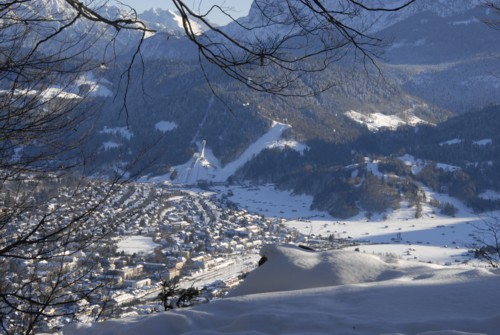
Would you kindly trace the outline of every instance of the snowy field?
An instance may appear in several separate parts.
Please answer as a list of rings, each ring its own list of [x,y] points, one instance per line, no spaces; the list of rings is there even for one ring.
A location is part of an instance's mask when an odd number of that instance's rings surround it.
[[[228,199],[252,213],[258,213],[270,218],[280,218],[293,219],[314,217],[319,218],[325,217],[325,213],[320,211],[311,211],[310,207],[312,200],[311,196],[302,195],[296,196],[292,195],[288,192],[282,192],[275,189],[273,185],[263,185],[255,187],[245,186],[218,187],[214,189],[220,193],[224,193],[231,189],[233,195]]]
[[[426,204],[423,205],[423,214],[421,218],[415,219],[415,208],[409,208],[407,203],[402,202],[399,210],[373,216],[367,220],[365,213],[346,220],[336,219],[323,212],[310,210],[312,197],[304,195],[292,195],[288,192],[280,192],[270,185],[256,187],[239,186],[230,188],[233,195],[229,199],[252,213],[258,213],[268,217],[275,217],[286,218],[285,225],[295,228],[303,234],[313,238],[320,236],[325,237],[332,235],[336,238],[354,240],[362,244],[358,249],[365,253],[390,254],[400,258],[442,264],[458,263],[470,260],[473,255],[470,250],[475,247],[479,236],[477,227],[481,226],[488,216],[499,216],[499,213],[490,213],[484,217],[479,216],[473,213],[460,202],[446,195],[434,193],[424,187],[427,199],[433,198],[441,202],[448,202],[454,205],[458,210],[457,215],[452,217],[437,214],[438,210]],[[227,193],[228,189],[224,187],[217,188],[219,193]]]
[[[426,190],[426,198],[451,203],[459,210],[454,218],[436,214],[437,210],[426,204],[421,218],[415,219],[415,210],[403,202],[400,209],[366,218],[364,213],[348,220],[338,220],[322,212],[309,210],[312,198],[304,195],[297,196],[275,190],[272,185],[254,187],[220,187],[215,190],[219,195],[230,195],[229,199],[250,212],[283,219],[286,225],[297,229],[312,239],[320,235],[359,241],[360,244],[347,249],[318,252],[304,250],[292,245],[265,245],[260,253],[268,259],[262,266],[252,271],[242,284],[229,293],[228,297],[188,309],[181,309],[153,315],[112,320],[92,325],[71,324],[62,331],[64,335],[193,334],[250,334],[261,335],[265,334],[426,335],[485,335],[500,334],[500,313],[497,306],[500,297],[498,286],[500,272],[476,261],[471,261],[473,255],[469,251],[477,236],[477,227],[483,223],[483,218],[473,214],[457,200]],[[211,273],[200,273],[196,280],[207,278],[213,280]],[[138,240],[123,240],[123,245],[138,245]]]
[[[118,248],[118,252],[122,252],[122,251],[126,254],[131,255],[135,253],[138,254],[147,254],[153,252],[154,249],[160,245],[153,242],[151,237],[140,236],[134,235],[136,236],[129,236],[121,240],[117,244]]]
[[[64,329],[64,335],[98,334],[102,335],[159,334],[317,334],[373,335],[378,334],[407,335],[484,335],[498,334],[500,315],[497,304],[500,298],[498,287],[498,275],[489,270],[464,266],[446,267],[342,250],[319,252],[306,251],[293,246],[280,246],[268,245],[260,252],[269,259],[260,267],[253,271],[243,283],[235,289],[229,297],[189,309],[177,310],[156,314],[152,316],[121,319],[90,325],[71,325]]]

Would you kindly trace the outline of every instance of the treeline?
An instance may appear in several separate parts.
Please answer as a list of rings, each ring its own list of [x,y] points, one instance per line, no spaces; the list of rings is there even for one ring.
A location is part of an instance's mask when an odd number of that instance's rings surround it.
[[[464,114],[441,124],[436,127],[422,126],[394,131],[386,131],[365,135],[349,143],[338,144],[317,140],[307,142],[309,149],[302,154],[291,149],[279,150],[265,150],[239,170],[238,177],[260,183],[265,182],[274,183],[280,188],[314,196],[312,206],[341,218],[354,216],[361,210],[371,212],[382,212],[390,208],[396,208],[403,198],[416,208],[417,216],[425,197],[418,185],[422,184],[437,192],[446,193],[459,199],[474,210],[480,212],[500,208],[500,201],[481,197],[482,193],[488,190],[500,192],[500,132],[500,106],[495,106],[477,112]],[[420,160],[419,166],[412,171],[412,167],[399,158],[407,153]],[[455,211],[446,204],[434,204],[444,212],[453,215]],[[374,172],[372,162],[377,162]]]

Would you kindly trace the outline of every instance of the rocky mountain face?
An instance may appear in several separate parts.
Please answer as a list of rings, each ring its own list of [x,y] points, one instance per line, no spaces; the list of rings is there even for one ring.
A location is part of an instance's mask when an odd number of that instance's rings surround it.
[[[137,44],[140,33],[125,29],[118,31],[115,28],[96,23],[80,16],[76,21],[77,14],[70,4],[63,0],[40,0],[38,1],[16,1],[5,7],[9,9],[4,11],[6,20],[16,20],[28,22],[33,29],[27,29],[28,33],[35,36],[17,37],[18,41],[23,40],[27,49],[32,48],[38,41],[48,37],[39,51],[49,55],[64,52],[67,56],[86,59],[95,58],[101,61],[109,60],[117,54],[125,53]],[[113,20],[133,17],[133,13],[113,6],[109,6],[90,1],[86,3],[100,15],[106,19]],[[5,41],[9,42],[9,36],[16,36],[19,32],[15,25],[6,24],[2,29],[2,36]],[[108,44],[113,40],[113,48]]]
[[[158,8],[153,8],[138,15],[139,18],[145,22],[147,22],[148,27],[157,31],[165,32],[174,35],[183,35],[184,31],[182,21],[182,19],[180,15],[170,10],[165,10]],[[202,33],[208,29],[204,23],[199,21],[194,21],[190,23],[194,33],[198,34]]]

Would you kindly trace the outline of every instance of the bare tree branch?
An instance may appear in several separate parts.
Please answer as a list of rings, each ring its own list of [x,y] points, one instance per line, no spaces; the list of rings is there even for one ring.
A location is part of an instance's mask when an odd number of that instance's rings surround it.
[[[393,7],[371,7],[359,1],[345,0],[329,3],[313,0],[289,0],[283,1],[255,0],[252,9],[253,18],[260,17],[255,21],[249,22],[242,20],[232,22],[230,26],[221,28],[211,23],[207,18],[216,11],[232,18],[227,9],[219,6],[213,6],[204,13],[199,13],[192,9],[185,1],[172,0],[181,16],[184,29],[189,39],[194,42],[203,58],[246,86],[257,91],[286,96],[305,96],[314,94],[330,88],[333,83],[322,83],[313,88],[301,86],[300,79],[308,73],[321,71],[333,64],[341,61],[349,56],[354,60],[359,54],[363,64],[369,63],[376,68],[377,46],[381,41],[368,33],[371,24],[364,25],[361,19],[366,12],[394,12],[410,6],[416,0],[410,0],[399,6]],[[201,22],[208,27],[208,32],[200,35],[193,27],[193,22]]]
[[[482,20],[489,26],[494,29],[499,30],[500,30],[500,1],[498,0],[483,0],[482,2],[484,7],[485,7],[491,11],[492,15],[495,18],[489,19],[490,18]]]
[[[145,33],[151,31],[134,15],[124,18],[109,18],[99,14],[97,9],[77,1],[67,0],[68,7],[63,10],[53,10],[42,1],[28,0],[13,0],[0,3],[0,326],[4,334],[29,334],[39,331],[41,320],[74,315],[76,311],[67,308],[89,297],[102,287],[102,282],[89,283],[89,278],[96,264],[92,256],[108,244],[106,240],[121,220],[98,220],[97,213],[123,185],[123,175],[105,182],[89,180],[83,176],[85,160],[81,148],[92,128],[98,108],[92,101],[90,90],[81,89],[78,79],[91,71],[99,71],[102,62],[113,61],[114,54],[108,55],[108,46],[112,47],[119,31],[136,31],[138,46],[131,54],[130,66],[124,72],[130,76],[131,66],[140,55],[140,47]],[[70,260],[79,254],[79,267]]]

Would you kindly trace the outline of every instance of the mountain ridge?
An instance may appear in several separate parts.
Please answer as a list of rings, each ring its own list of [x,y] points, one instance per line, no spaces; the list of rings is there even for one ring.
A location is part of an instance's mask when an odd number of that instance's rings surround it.
[[[390,15],[402,14],[393,24],[378,32],[387,42],[386,58],[376,62],[377,68],[355,70],[340,61],[322,72],[305,74],[297,79],[298,84],[312,89],[317,82],[331,83],[331,90],[298,99],[268,95],[249,90],[244,84],[232,80],[216,67],[205,63],[200,67],[197,48],[179,33],[159,32],[145,39],[141,51],[144,63],[138,62],[131,67],[131,76],[141,81],[131,81],[127,96],[117,92],[110,100],[111,92],[121,91],[123,70],[128,68],[125,54],[114,67],[100,69],[91,73],[83,86],[95,81],[105,83],[106,95],[91,95],[91,103],[101,104],[105,112],[96,123],[95,132],[90,137],[87,151],[93,162],[92,170],[107,169],[111,166],[123,167],[135,163],[134,172],[150,177],[172,175],[176,167],[192,165],[195,154],[200,152],[200,145],[204,140],[213,159],[207,162],[222,169],[238,159],[254,143],[271,129],[273,122],[292,126],[281,133],[283,143],[302,143],[311,149],[302,153],[306,157],[319,154],[324,146],[339,154],[338,161],[324,156],[318,161],[331,163],[364,164],[361,152],[373,153],[376,142],[370,143],[373,130],[385,136],[410,136],[386,132],[388,127],[394,130],[414,124],[413,132],[423,128],[422,124],[440,124],[454,115],[500,103],[498,92],[500,73],[494,57],[499,51],[500,35],[484,26],[478,18],[486,11],[474,2],[461,1],[454,8],[451,1],[437,1],[406,8]],[[261,166],[251,173],[246,172],[249,179],[281,182],[281,187],[300,190],[312,176],[311,171],[327,185],[339,180],[352,193],[344,194],[346,199],[359,196],[346,181],[350,180],[359,186],[359,180],[347,176],[355,170],[339,172],[339,176],[331,177],[328,171],[337,169],[313,162],[306,178],[299,178],[303,164],[301,153],[287,150],[286,144],[273,144],[271,148],[255,154],[254,166]],[[344,210],[356,212],[356,205],[338,203],[336,196],[316,202],[317,206],[348,205]],[[175,27],[179,26],[172,11],[149,11],[153,21],[165,15]],[[264,162],[273,161],[280,167],[276,157],[281,158],[297,171],[284,167],[280,172]],[[392,198],[378,205],[363,199],[368,207],[389,206],[399,198],[395,192]],[[315,193],[328,197],[335,192],[315,189]],[[398,154],[401,149],[388,144],[396,152],[381,152],[388,156]],[[442,45],[434,54],[427,52],[434,45]],[[461,42],[449,37],[459,33],[463,35]],[[349,154],[349,146],[357,148],[358,155]],[[122,113],[124,100],[129,111],[126,116]],[[396,182],[388,188],[394,190],[402,185]],[[245,20],[253,20],[255,5],[253,10]],[[471,41],[478,35],[477,41],[461,46],[463,42]],[[126,128],[130,136],[123,137],[122,128]],[[61,1],[50,2],[57,8]],[[402,2],[391,2],[385,5],[394,5]],[[292,173],[285,177],[284,171]],[[131,35],[131,42],[137,38]]]

